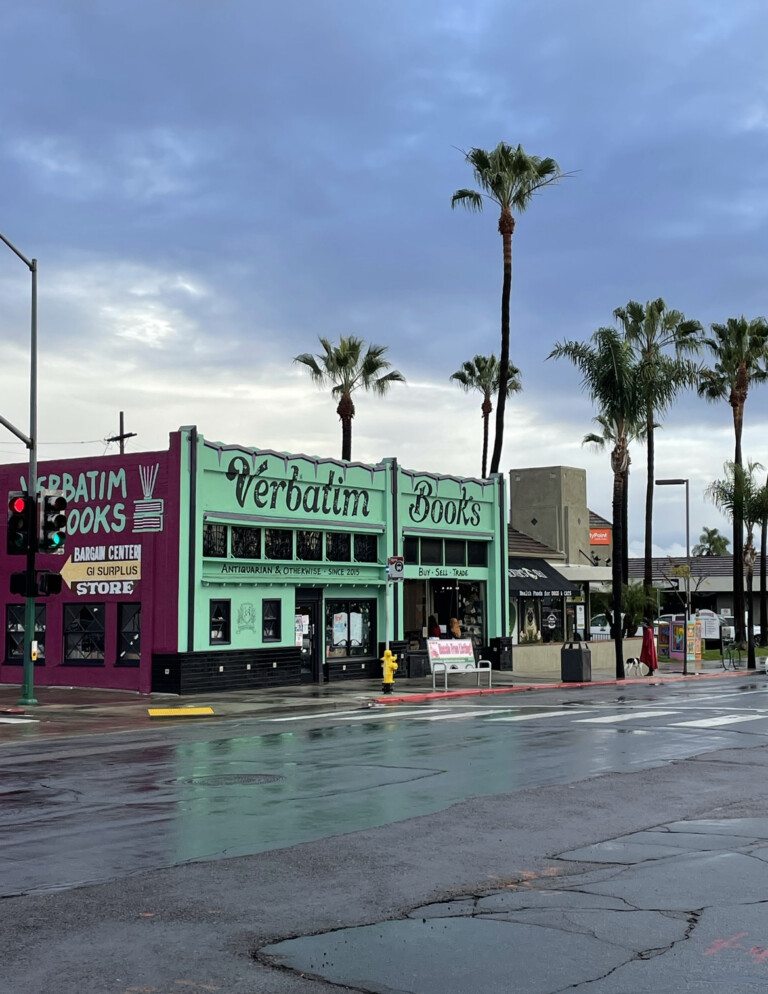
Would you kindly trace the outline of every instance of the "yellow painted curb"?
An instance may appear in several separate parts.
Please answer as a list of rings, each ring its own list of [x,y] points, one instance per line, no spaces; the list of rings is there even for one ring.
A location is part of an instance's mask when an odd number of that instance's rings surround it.
[[[162,717],[188,717],[209,716],[214,714],[212,707],[208,706],[202,707],[155,708],[148,709],[148,713],[151,718]]]

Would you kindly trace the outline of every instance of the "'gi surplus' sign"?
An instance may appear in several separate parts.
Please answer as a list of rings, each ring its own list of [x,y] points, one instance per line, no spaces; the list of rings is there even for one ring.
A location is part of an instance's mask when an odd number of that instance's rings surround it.
[[[122,595],[135,593],[135,585],[141,578],[141,545],[110,545],[76,547],[61,569],[61,577],[74,593],[80,596],[107,595]]]

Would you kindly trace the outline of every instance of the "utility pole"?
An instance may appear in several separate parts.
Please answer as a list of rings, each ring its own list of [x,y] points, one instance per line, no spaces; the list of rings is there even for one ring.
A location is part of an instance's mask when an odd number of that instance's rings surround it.
[[[35,560],[37,525],[36,513],[37,499],[37,259],[29,259],[0,232],[0,239],[27,267],[31,274],[31,333],[30,356],[30,412],[28,436],[4,418],[0,417],[0,422],[26,444],[29,452],[29,464],[27,489],[32,505],[33,524],[29,530],[29,541],[26,552],[23,677],[22,693],[18,703],[22,705],[35,705],[39,702],[34,698],[34,661],[32,657],[32,644],[35,636],[36,608],[35,600],[36,586]]]
[[[124,429],[124,412],[120,410],[119,417],[119,432],[117,435],[107,438],[105,441],[109,443],[114,442],[119,442],[120,449],[119,450],[121,455],[123,455],[125,451],[124,445],[125,439],[136,436],[138,434],[134,432],[126,433]]]

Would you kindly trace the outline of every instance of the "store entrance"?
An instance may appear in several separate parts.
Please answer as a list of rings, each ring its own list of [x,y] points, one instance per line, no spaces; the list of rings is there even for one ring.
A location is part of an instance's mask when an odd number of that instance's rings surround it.
[[[301,646],[301,679],[303,683],[321,683],[324,677],[323,672],[322,647],[324,643],[321,618],[322,600],[322,590],[310,588],[297,590],[296,595],[295,620],[297,644]]]

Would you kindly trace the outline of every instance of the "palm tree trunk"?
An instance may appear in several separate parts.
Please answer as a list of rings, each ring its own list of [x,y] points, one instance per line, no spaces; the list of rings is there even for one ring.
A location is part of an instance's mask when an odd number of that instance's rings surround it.
[[[344,461],[351,461],[352,428],[352,421],[355,411],[354,405],[350,393],[345,393],[338,404],[337,411],[342,424],[342,448],[341,459]]]
[[[501,305],[501,338],[499,372],[499,382],[496,414],[495,437],[490,470],[491,474],[498,473],[503,445],[505,406],[509,373],[510,331],[510,303],[512,268],[512,237],[515,221],[508,207],[502,210],[499,222],[499,228],[503,241],[503,283]]]
[[[746,575],[747,593],[747,634],[748,656],[747,669],[756,670],[754,630],[753,583],[753,570],[751,566],[748,566]]]
[[[737,642],[743,643],[746,637],[745,626],[744,563],[743,517],[742,500],[738,496],[734,503],[733,524],[733,585],[735,638]],[[742,432],[744,404],[737,401],[732,404],[735,438],[735,454],[734,461],[736,466],[742,468]]]
[[[622,624],[622,612],[623,548],[624,472],[614,470],[612,511],[613,517],[613,535],[612,588],[613,610],[613,632],[615,648],[615,670],[617,680],[625,678],[623,655]]]
[[[489,430],[489,418],[492,408],[490,398],[486,396],[482,405],[483,431],[482,468],[482,479],[486,478]]]
[[[645,514],[644,557],[644,570],[643,581],[647,601],[644,613],[646,623],[653,623],[653,608],[651,607],[653,590],[652,541],[655,467],[655,445],[653,423],[653,413],[651,409],[646,416],[647,468]]]
[[[629,482],[629,466],[624,473],[623,487],[622,508],[622,581],[624,585],[628,585],[629,581],[628,572],[629,555],[628,552],[628,504]]]
[[[766,558],[768,539],[768,519],[764,519],[761,524],[760,597],[760,627],[761,631],[760,642],[762,646],[768,645],[768,590],[766,580],[767,569]],[[765,485],[768,487],[768,480]]]

